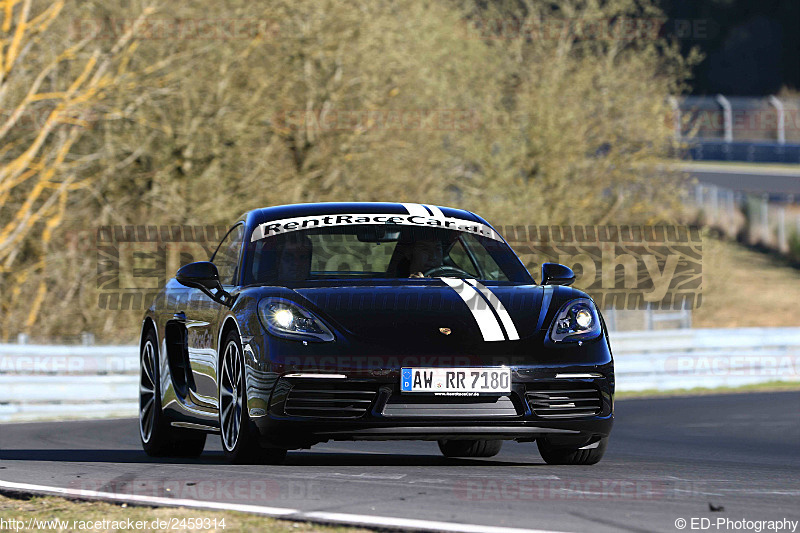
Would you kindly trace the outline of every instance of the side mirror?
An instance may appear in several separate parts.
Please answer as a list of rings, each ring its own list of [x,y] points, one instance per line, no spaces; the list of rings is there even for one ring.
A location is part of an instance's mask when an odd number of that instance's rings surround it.
[[[572,269],[564,265],[556,263],[543,263],[541,269],[541,285],[563,285],[567,286],[572,284],[575,280],[575,275]]]
[[[232,298],[230,294],[223,290],[216,265],[207,261],[188,263],[182,267],[177,271],[176,280],[183,285],[200,290],[216,302],[230,306],[232,303]],[[217,291],[212,294],[212,290]]]

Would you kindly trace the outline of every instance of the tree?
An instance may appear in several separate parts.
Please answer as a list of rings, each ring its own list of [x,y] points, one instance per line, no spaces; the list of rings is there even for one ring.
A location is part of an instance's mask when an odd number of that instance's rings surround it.
[[[89,127],[94,107],[106,97],[108,91],[122,87],[131,88],[123,61],[135,50],[133,26],[106,50],[95,48],[89,51],[90,37],[69,46],[63,44],[60,33],[53,30],[65,6],[64,0],[56,0],[37,10],[31,0],[4,0],[0,5],[0,100],[3,110],[0,130],[0,279],[5,290],[1,298],[3,319],[1,337],[7,339],[11,330],[12,309],[18,307],[25,283],[36,287],[32,300],[25,300],[26,315],[21,330],[29,331],[35,324],[47,291],[44,275],[47,246],[65,215],[69,195],[86,187],[92,180],[92,175],[82,175],[86,162],[95,156],[90,153],[76,154],[74,148]]]

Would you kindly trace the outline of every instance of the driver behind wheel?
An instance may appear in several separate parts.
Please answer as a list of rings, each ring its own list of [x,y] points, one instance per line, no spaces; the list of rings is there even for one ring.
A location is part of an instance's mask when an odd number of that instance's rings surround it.
[[[442,242],[429,232],[423,235],[413,235],[409,233],[404,234],[397,244],[388,268],[389,275],[395,277],[424,278],[429,270],[443,266]]]

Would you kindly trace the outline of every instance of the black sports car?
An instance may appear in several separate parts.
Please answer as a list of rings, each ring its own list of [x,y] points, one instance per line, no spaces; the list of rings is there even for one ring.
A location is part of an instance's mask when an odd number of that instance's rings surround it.
[[[570,286],[575,276],[567,266],[549,263],[542,265],[542,283],[538,286],[504,239],[484,219],[468,211],[420,204],[384,203],[331,203],[279,206],[250,211],[234,224],[209,261],[186,264],[167,284],[144,315],[141,337],[140,432],[144,450],[151,455],[199,455],[208,433],[220,433],[225,454],[234,462],[277,462],[292,450],[331,440],[425,439],[437,441],[443,454],[450,457],[489,457],[498,453],[503,440],[535,441],[544,460],[553,464],[594,464],[602,458],[613,421],[614,372],[606,327],[592,299]]]

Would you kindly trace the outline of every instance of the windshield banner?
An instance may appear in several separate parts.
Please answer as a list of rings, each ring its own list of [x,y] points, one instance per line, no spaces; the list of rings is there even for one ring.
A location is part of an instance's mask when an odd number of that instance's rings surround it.
[[[442,216],[434,216],[418,214],[343,214],[319,215],[290,218],[266,222],[260,225],[253,231],[251,241],[255,241],[289,232],[338,226],[359,225],[380,225],[415,226],[455,230],[501,241],[501,237],[490,227],[484,224],[461,219]]]

